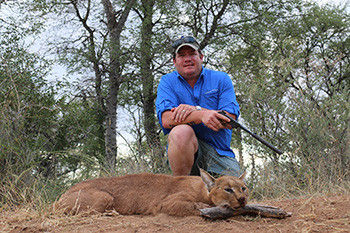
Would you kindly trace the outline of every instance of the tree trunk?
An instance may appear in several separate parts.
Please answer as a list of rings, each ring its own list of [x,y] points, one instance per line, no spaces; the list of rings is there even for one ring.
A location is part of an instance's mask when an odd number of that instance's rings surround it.
[[[244,171],[244,164],[243,151],[243,147],[242,132],[241,128],[238,128],[237,131],[237,141],[238,147],[239,161],[241,170]]]
[[[102,0],[102,2],[107,19],[107,23],[109,34],[110,40],[109,49],[110,57],[110,61],[109,85],[107,98],[106,105],[106,123],[105,146],[106,157],[105,160],[105,170],[111,174],[115,173],[116,160],[117,154],[117,140],[116,136],[117,124],[117,115],[118,95],[120,86],[122,79],[120,60],[121,51],[120,42],[120,37],[121,33],[131,9],[135,1],[136,0],[131,0],[126,3],[125,8],[121,14],[119,19],[117,21],[115,12],[111,3],[109,0]]]
[[[141,33],[141,52],[140,56],[141,72],[142,82],[143,88],[142,88],[144,119],[144,127],[146,135],[147,144],[152,150],[152,156],[156,161],[154,162],[159,162],[164,152],[160,144],[160,140],[156,130],[155,103],[154,82],[154,78],[152,68],[152,45],[153,25],[152,21],[153,15],[153,10],[155,2],[154,0],[142,0],[142,7],[143,13]]]

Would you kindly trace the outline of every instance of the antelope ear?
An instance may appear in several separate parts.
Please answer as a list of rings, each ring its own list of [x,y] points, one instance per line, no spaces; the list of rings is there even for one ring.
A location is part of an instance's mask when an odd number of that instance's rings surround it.
[[[210,192],[213,187],[214,187],[216,179],[209,174],[209,173],[204,170],[200,168],[199,167],[200,173],[200,175],[205,185],[205,186],[209,192]]]
[[[246,171],[238,178],[242,180],[246,178],[245,177],[247,173]]]

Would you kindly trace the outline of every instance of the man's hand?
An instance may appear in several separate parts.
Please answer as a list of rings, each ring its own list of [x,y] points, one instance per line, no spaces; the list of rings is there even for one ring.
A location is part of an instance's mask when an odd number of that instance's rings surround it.
[[[209,128],[215,131],[219,131],[220,129],[224,129],[226,128],[231,129],[231,126],[228,124],[223,123],[225,122],[229,123],[230,119],[219,113],[215,110],[205,110],[205,115],[204,113],[201,119],[204,124],[205,125]]]
[[[176,122],[181,122],[185,121],[188,116],[194,111],[196,111],[196,110],[195,106],[193,106],[185,104],[180,104],[179,106],[172,109],[171,110],[173,113],[173,120]]]

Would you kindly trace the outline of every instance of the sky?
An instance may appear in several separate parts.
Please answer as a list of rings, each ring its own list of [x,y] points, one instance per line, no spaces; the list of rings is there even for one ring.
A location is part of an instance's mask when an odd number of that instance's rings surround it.
[[[346,8],[347,12],[350,12],[350,0],[311,0],[309,1],[314,1],[319,3],[320,5],[327,4],[331,4],[345,6],[346,4]]]

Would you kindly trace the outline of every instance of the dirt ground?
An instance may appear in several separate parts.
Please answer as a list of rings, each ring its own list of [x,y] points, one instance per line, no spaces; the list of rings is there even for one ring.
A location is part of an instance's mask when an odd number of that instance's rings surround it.
[[[350,232],[350,195],[323,196],[284,200],[267,200],[258,203],[274,206],[281,208],[288,212],[292,212],[292,216],[285,219],[262,218],[258,216],[238,216],[223,220],[210,221],[198,216],[182,217],[173,217],[161,214],[156,216],[142,216],[138,215],[128,216],[121,216],[116,213],[107,215],[99,215],[90,217],[74,216],[58,216],[54,214],[45,212],[41,214],[27,210],[19,210],[11,212],[3,211],[0,214],[0,232],[66,232],[132,232],[198,232],[202,233],[207,232],[302,232]]]

